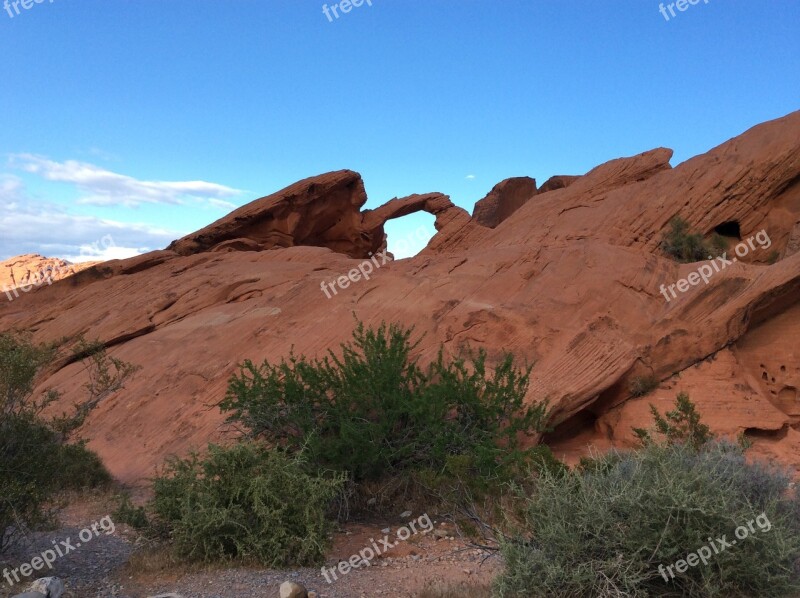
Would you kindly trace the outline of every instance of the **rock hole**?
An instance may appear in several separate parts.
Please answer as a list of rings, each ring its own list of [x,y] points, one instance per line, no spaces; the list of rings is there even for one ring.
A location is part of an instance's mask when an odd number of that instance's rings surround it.
[[[735,239],[741,242],[741,235],[739,221],[729,221],[718,225],[714,228],[714,232],[724,237]]]
[[[597,420],[597,416],[589,410],[585,409],[580,411],[558,425],[549,433],[543,437],[543,443],[548,445],[563,441],[569,440],[579,435],[587,430],[593,429]]]
[[[418,212],[387,221],[384,227],[387,237],[387,250],[393,255],[395,260],[413,257],[422,251],[427,245],[430,240],[437,232],[434,225],[436,217],[426,212]]]

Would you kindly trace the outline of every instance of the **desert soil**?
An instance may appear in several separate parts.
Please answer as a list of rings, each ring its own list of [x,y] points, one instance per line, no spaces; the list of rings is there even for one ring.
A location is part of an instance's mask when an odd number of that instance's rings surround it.
[[[57,560],[52,571],[46,570],[33,577],[59,576],[67,585],[66,598],[144,598],[172,592],[184,598],[240,598],[248,596],[279,597],[279,585],[285,581],[295,581],[316,592],[320,598],[414,597],[424,590],[436,588],[470,586],[488,587],[499,568],[498,557],[476,548],[456,536],[452,526],[431,515],[438,533],[416,534],[373,560],[372,566],[351,571],[328,584],[319,569],[302,568],[286,570],[243,568],[190,569],[171,566],[142,566],[151,549],[133,530],[122,524],[116,524],[113,534],[102,533],[77,548],[79,532],[112,512],[114,503],[109,495],[97,495],[72,504],[61,511],[59,529],[33,533],[0,558],[0,567],[16,568],[59,542],[70,538],[75,550]],[[373,537],[379,545],[385,528],[391,528],[390,540],[401,525],[420,516],[416,513],[404,520],[351,524],[336,532],[326,563],[330,567],[371,545]],[[7,598],[23,591],[27,584],[20,583],[11,587],[0,577],[0,598]]]

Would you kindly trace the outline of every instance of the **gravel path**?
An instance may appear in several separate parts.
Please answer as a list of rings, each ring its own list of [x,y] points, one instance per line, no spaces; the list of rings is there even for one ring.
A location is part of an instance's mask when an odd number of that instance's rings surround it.
[[[499,569],[498,558],[486,558],[486,554],[451,536],[454,531],[438,521],[434,533],[421,533],[374,558],[371,566],[353,570],[328,583],[319,569],[270,570],[239,568],[197,571],[167,569],[153,573],[131,564],[131,558],[137,550],[147,552],[147,547],[137,547],[137,536],[126,527],[118,524],[110,534],[109,518],[92,533],[91,525],[107,516],[109,506],[107,497],[74,504],[60,515],[65,525],[57,530],[31,534],[0,559],[0,575],[4,567],[17,568],[58,545],[65,554],[54,561],[52,571],[47,569],[34,573],[32,579],[53,575],[61,578],[67,586],[66,598],[142,598],[174,592],[184,598],[209,598],[278,597],[280,584],[288,580],[300,583],[323,598],[414,597],[422,590],[435,585],[453,587],[461,584],[487,586]],[[336,535],[325,566],[334,567],[370,544],[370,539],[383,537],[383,524],[349,525]],[[12,588],[0,577],[0,598],[7,598],[23,591],[29,582],[15,583]]]
[[[69,582],[71,593],[67,598],[76,598],[85,596],[85,591],[104,586],[111,575],[127,563],[133,551],[133,545],[127,540],[114,534],[108,535],[98,527],[99,535],[85,531],[84,527],[67,526],[51,532],[39,532],[31,534],[15,546],[0,559],[0,568],[16,569],[25,564],[32,564],[34,557],[40,557],[46,551],[60,550],[64,555],[55,559],[52,570],[43,565],[41,572],[35,572],[31,580],[40,577],[56,576]],[[13,575],[9,572],[10,579],[16,583],[10,587],[6,578],[0,579],[0,597],[5,598],[23,591],[31,581],[17,583]],[[82,532],[85,538],[91,533],[92,539],[82,543],[79,536]],[[97,520],[87,521],[89,526]]]

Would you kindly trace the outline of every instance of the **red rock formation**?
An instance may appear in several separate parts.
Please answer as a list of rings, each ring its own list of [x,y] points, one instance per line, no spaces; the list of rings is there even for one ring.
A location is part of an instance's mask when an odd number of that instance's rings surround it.
[[[30,292],[31,286],[38,287],[73,275],[99,262],[74,264],[65,260],[54,258],[47,258],[37,254],[24,254],[0,262],[0,289],[4,292],[11,292],[12,297],[20,296],[20,292]],[[16,289],[20,290],[16,293],[12,293]]]
[[[701,156],[670,168],[671,150],[660,149],[608,162],[579,177],[555,180],[489,229],[438,193],[393,200],[375,211],[359,212],[366,199],[360,177],[348,170],[308,179],[247,206],[162,251],[132,259],[105,263],[0,307],[0,329],[31,328],[39,341],[80,334],[105,341],[114,356],[143,366],[127,389],[95,411],[81,431],[121,480],[132,481],[148,476],[167,454],[198,447],[217,435],[221,416],[212,406],[223,397],[228,377],[242,359],[278,359],[290,351],[318,356],[350,337],[354,315],[371,325],[386,320],[417,326],[421,359],[433,358],[440,345],[453,352],[466,345],[485,347],[494,359],[505,349],[536,363],[528,400],[551,400],[555,430],[548,438],[557,454],[574,460],[590,446],[631,446],[630,427],[649,424],[648,404],[669,405],[678,391],[687,390],[713,428],[724,433],[748,432],[757,452],[800,467],[800,408],[797,403],[800,368],[796,345],[800,297],[800,112],[759,126]],[[703,233],[736,231],[743,240],[764,228],[772,242],[667,302],[659,288],[687,277],[701,264],[679,264],[664,256],[658,246],[671,218],[678,214]],[[384,221],[420,210],[436,215],[438,232],[419,256],[387,264],[328,300],[319,285],[351,270],[385,242]],[[42,384],[63,389],[65,406],[71,404],[86,380],[78,363],[54,371]],[[632,379],[653,374],[663,384],[652,396],[632,400],[628,389]]]
[[[472,218],[476,223],[493,229],[501,222],[508,218],[537,193],[536,181],[528,177],[518,177],[504,180],[496,185],[486,197],[476,203],[473,212]]]

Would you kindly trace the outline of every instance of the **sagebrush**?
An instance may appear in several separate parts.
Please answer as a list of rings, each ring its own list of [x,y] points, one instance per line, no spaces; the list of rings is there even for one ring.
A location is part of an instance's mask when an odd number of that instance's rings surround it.
[[[789,489],[789,477],[784,472],[746,460],[741,446],[712,440],[696,449],[691,443],[647,444],[643,449],[626,454],[614,452],[594,460],[593,465],[557,477],[544,471],[528,498],[524,525],[503,541],[502,550],[507,567],[496,583],[498,596],[563,596],[624,597],[664,596],[709,597],[751,596],[796,596],[800,589],[796,567],[800,552],[800,526],[797,495]],[[667,583],[657,569],[659,565],[670,565],[709,542],[708,538],[731,537],[735,528],[757,517],[764,512],[773,526],[768,533],[757,533],[715,557],[709,565],[693,567]]]

